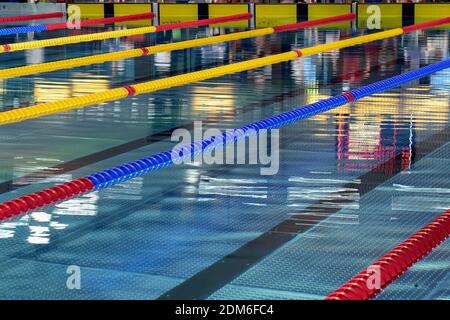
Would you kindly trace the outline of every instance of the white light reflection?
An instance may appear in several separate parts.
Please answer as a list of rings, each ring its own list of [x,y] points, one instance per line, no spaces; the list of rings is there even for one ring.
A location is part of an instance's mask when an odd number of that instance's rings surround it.
[[[156,68],[157,67],[164,67],[164,69],[170,67],[171,63],[171,52],[169,51],[167,52],[163,52],[154,54],[154,59]]]
[[[312,209],[310,214],[313,216],[329,215],[325,210],[322,214],[321,210],[322,208],[326,210],[333,208],[340,209],[344,207],[348,209],[355,210],[355,214],[341,214],[338,212],[333,215],[332,219],[328,219],[325,223],[330,225],[327,227],[336,227],[340,225],[355,224],[359,224],[359,205],[360,195],[357,188],[345,187],[345,185],[351,183],[356,185],[361,183],[360,179],[351,180],[339,179],[323,178],[319,176],[310,178],[291,176],[288,181],[293,185],[288,187],[288,194],[287,198],[289,207],[299,208],[303,208],[308,205],[314,204],[314,209]]]
[[[447,210],[450,206],[450,200],[448,195],[450,194],[450,188],[426,187],[422,187],[409,185],[393,184],[393,187],[395,191],[392,197],[392,210],[398,211],[417,212],[428,211],[432,210],[438,212]]]
[[[53,213],[54,215],[87,216],[93,216],[97,215],[97,205],[99,197],[98,191],[94,191],[83,195],[80,197],[73,198],[63,202],[56,205]]]
[[[38,222],[50,222],[51,218],[51,215],[45,212],[33,212],[30,214],[32,219]]]
[[[268,195],[267,185],[267,180],[263,179],[231,179],[215,178],[206,176],[202,176],[199,185],[199,195],[215,195],[237,197],[241,198],[266,199]]]
[[[32,244],[48,244],[50,239],[50,235],[49,231],[50,231],[49,227],[41,226],[29,226],[30,234],[27,239],[28,242]]]

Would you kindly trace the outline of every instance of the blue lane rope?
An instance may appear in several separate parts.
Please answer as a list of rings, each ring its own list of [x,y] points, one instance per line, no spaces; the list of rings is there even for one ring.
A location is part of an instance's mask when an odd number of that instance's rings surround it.
[[[22,26],[18,27],[6,28],[0,29],[0,36],[11,35],[21,33],[36,32],[41,31],[45,31],[47,30],[47,26],[43,24],[42,25]]]
[[[95,185],[95,190],[102,189],[115,184],[120,183],[141,175],[167,167],[175,162],[194,157],[207,150],[230,143],[234,143],[243,138],[255,134],[262,130],[268,130],[285,126],[294,122],[311,117],[318,114],[374,94],[400,85],[407,82],[429,75],[433,73],[450,67],[450,58],[443,61],[414,70],[406,73],[346,92],[342,94],[329,98],[273,116],[260,120],[227,132],[218,137],[212,136],[196,142],[184,146],[147,157],[115,167],[105,170],[97,172],[87,177]]]

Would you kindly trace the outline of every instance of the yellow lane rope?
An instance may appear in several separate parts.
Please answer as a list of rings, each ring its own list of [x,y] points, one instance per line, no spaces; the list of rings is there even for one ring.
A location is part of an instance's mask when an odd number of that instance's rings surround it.
[[[304,56],[308,56],[331,50],[339,49],[399,35],[404,32],[401,28],[390,30],[334,42],[274,55],[267,57],[259,58],[208,69],[156,80],[115,89],[106,90],[98,93],[90,94],[72,98],[7,111],[0,113],[0,124],[13,123],[57,113],[124,98],[128,96],[136,95],[151,92],[217,77],[229,74],[240,72],[264,66],[292,60]]]
[[[205,38],[151,46],[142,48],[89,56],[39,64],[32,65],[0,70],[0,78],[12,78],[21,76],[53,71],[77,67],[124,59],[131,58],[163,52],[178,50],[236,40],[247,38],[256,37],[270,34],[274,32],[274,28],[259,29]]]
[[[159,31],[171,30],[183,28],[195,27],[222,22],[229,21],[246,20],[250,18],[251,14],[245,13],[247,14],[239,14],[191,21],[169,24],[165,24],[157,26],[153,26],[103,32],[83,35],[63,37],[50,39],[32,41],[0,45],[0,53],[5,52],[17,51],[24,50],[47,47],[63,45],[100,40],[144,34],[149,33],[153,33]]]

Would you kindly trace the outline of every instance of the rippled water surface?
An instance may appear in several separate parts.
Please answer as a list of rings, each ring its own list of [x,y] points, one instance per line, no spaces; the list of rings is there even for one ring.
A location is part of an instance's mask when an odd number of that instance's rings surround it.
[[[450,144],[449,111],[450,70],[446,70],[280,129],[280,163],[277,175],[262,176],[258,165],[203,165],[199,163],[175,166],[0,224],[0,298],[77,299],[151,299],[181,295],[213,299],[321,299],[435,217],[450,207]],[[0,127],[0,202],[171,148],[176,143],[170,141],[171,132],[178,128],[192,129],[194,120],[203,120],[203,128],[232,128],[447,58],[449,54],[449,31],[429,30],[384,40],[179,87]],[[68,98],[122,86],[338,40],[366,32],[346,29],[310,29],[166,53],[10,79],[0,79],[0,111]],[[234,29],[200,28],[12,53],[0,54],[0,69],[189,39],[238,30]],[[379,299],[450,299],[450,242],[446,241],[379,295]],[[246,245],[259,243],[247,264],[234,273],[220,267],[221,260],[236,266],[239,262],[228,256],[237,250],[245,255]],[[67,268],[72,265],[81,267],[81,290],[70,290],[66,288]],[[36,38],[56,37],[81,31],[39,33]],[[32,40],[30,35],[0,39],[2,43]],[[86,28],[83,32],[97,32],[107,28]],[[200,297],[189,288],[202,287]],[[194,274],[205,282],[195,281]]]

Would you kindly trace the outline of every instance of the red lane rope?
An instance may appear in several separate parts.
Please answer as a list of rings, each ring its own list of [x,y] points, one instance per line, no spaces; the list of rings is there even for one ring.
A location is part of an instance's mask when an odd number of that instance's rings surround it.
[[[116,17],[104,18],[92,19],[84,20],[80,21],[80,26],[87,26],[99,24],[108,24],[117,22],[121,22],[139,20],[151,19],[154,17],[154,13],[145,13],[130,15]],[[67,28],[67,23],[56,23],[54,24],[47,24],[45,29],[50,30],[63,29]]]
[[[5,44],[1,46],[3,47],[5,52],[9,52],[11,49],[10,45],[9,44]]]
[[[306,28],[329,23],[335,22],[352,20],[356,18],[356,14],[352,13],[348,13],[350,14],[346,14],[330,17],[324,18],[312,20],[313,21],[308,21],[296,23],[277,26],[272,27],[274,28],[275,32],[280,32],[300,29],[301,28]]]
[[[45,206],[69,199],[75,196],[94,189],[93,183],[88,178],[82,178],[59,185],[34,193],[0,204],[0,220],[6,219],[17,215],[25,213],[36,208]]]
[[[136,94],[136,91],[134,87],[129,85],[130,86],[124,86],[123,88],[127,90],[128,92],[128,96],[132,96]]]
[[[64,17],[64,12],[55,12],[53,13],[37,14],[29,15],[17,16],[5,17],[1,17],[0,19],[0,23],[13,22],[21,21],[34,20]]]
[[[356,100],[355,99],[354,95],[350,92],[344,92],[343,95],[347,97],[351,103],[352,102]]]
[[[422,29],[429,28],[447,23],[450,23],[450,17],[446,17],[446,18],[435,20],[425,22],[403,27],[402,28],[405,33],[410,32],[416,31]]]
[[[142,47],[144,48],[140,48],[142,52],[143,55],[148,55],[150,52],[148,48],[146,47]]]
[[[372,265],[355,276],[346,283],[327,296],[326,300],[366,300],[372,298],[401,275],[415,263],[423,258],[427,255],[437,246],[450,236],[450,209],[426,225],[409,238],[388,252]],[[374,276],[374,272],[377,268],[380,279],[380,285],[375,287],[368,284]]]
[[[249,20],[253,16],[249,13],[242,13],[244,14],[239,14],[221,17],[211,18],[192,21],[167,24],[160,25],[155,27],[157,31],[164,31],[182,28],[186,28],[193,27],[203,26],[211,24],[227,22],[242,20]]]

